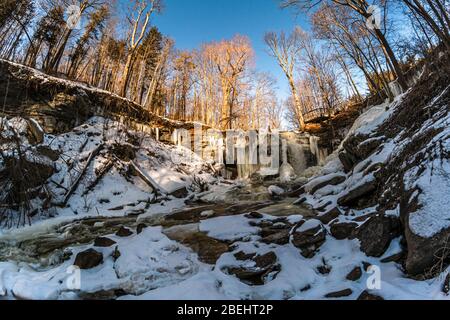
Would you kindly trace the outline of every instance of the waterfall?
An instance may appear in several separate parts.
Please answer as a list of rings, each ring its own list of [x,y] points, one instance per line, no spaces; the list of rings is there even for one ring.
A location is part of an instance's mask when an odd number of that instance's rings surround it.
[[[249,136],[249,142],[247,140],[247,135],[243,132],[239,132],[237,136],[236,143],[236,151],[237,169],[238,177],[241,179],[246,179],[250,177],[257,169],[257,156],[255,160],[255,150],[250,149],[252,144],[250,141],[251,140],[256,138],[256,136]]]
[[[315,155],[317,161],[316,166],[320,166],[325,164],[328,153],[326,149],[323,149],[319,148],[318,142],[320,141],[320,138],[315,136],[310,136],[310,150],[313,155]]]
[[[293,181],[296,177],[295,171],[291,164],[289,164],[288,159],[288,147],[286,139],[282,139],[282,163],[280,167],[279,173],[280,177],[280,181],[286,183]]]
[[[305,153],[305,146],[301,144],[294,142],[288,142],[287,146],[288,148],[288,157],[289,163],[293,166],[294,170],[297,174],[301,174],[304,170],[306,170],[308,166]]]
[[[287,141],[284,139],[282,139],[282,164],[288,163],[287,148]]]
[[[397,80],[389,83],[389,87],[394,96],[395,98],[403,93],[403,91]]]

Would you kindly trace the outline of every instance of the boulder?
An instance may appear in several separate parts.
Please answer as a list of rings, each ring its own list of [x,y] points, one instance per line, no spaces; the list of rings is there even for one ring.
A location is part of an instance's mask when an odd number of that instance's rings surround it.
[[[269,281],[273,280],[280,271],[281,267],[277,262],[278,258],[274,252],[270,252],[266,254],[262,255],[250,254],[245,254],[242,252],[238,252],[240,253],[235,254],[236,259],[240,261],[245,261],[245,263],[238,267],[227,267],[223,269],[228,273],[234,275],[238,278],[243,282],[250,285],[263,285]],[[253,266],[252,266],[246,262],[254,261]]]
[[[82,270],[91,269],[103,263],[103,254],[93,249],[88,249],[88,250],[78,253],[75,259],[74,265],[77,266]]]
[[[249,213],[245,215],[246,218],[251,219],[262,219],[264,216],[260,213],[255,211],[250,213]]]
[[[269,186],[268,189],[269,194],[273,197],[282,196],[285,192],[285,190],[275,185],[271,185],[273,186]]]
[[[60,156],[60,152],[54,150],[47,146],[45,146],[41,145],[36,148],[37,152],[42,155],[48,158],[53,161],[57,161],[58,160]]]
[[[97,247],[110,247],[116,243],[115,241],[105,237],[97,237],[94,242],[94,246]]]
[[[404,252],[399,252],[401,253],[394,254],[381,260],[382,263],[392,263],[390,262],[400,263],[405,260],[406,256],[406,253]]]
[[[342,175],[338,175],[340,176],[333,176],[326,180],[319,183],[311,188],[310,193],[313,194],[317,192],[319,190],[329,185],[338,185],[342,183],[346,180],[346,176]]]
[[[116,232],[116,236],[123,237],[128,237],[132,235],[134,233],[131,230],[123,226]]]
[[[383,298],[377,295],[371,294],[366,290],[361,293],[357,300],[366,301],[380,301],[384,300]]]
[[[170,195],[176,198],[183,199],[189,196],[189,192],[186,187],[182,187],[182,188],[176,190],[170,193]]]
[[[302,221],[295,227],[292,238],[292,244],[301,250],[301,254],[306,258],[310,258],[314,257],[316,251],[323,245],[326,240],[326,232],[325,228],[321,225],[312,228],[301,232],[297,231],[306,221]]]
[[[289,243],[289,239],[290,235],[289,229],[285,229],[274,233],[266,236],[267,237],[263,237],[261,241],[264,243],[269,244],[285,245]]]
[[[430,238],[425,238],[418,236],[412,232],[408,225],[405,229],[405,234],[407,242],[408,252],[405,265],[407,273],[414,276],[426,274],[432,268],[443,259],[445,259],[450,256],[450,253],[448,249],[448,243],[450,236],[450,229],[443,230],[443,231]]]
[[[332,236],[338,240],[342,240],[351,238],[354,233],[354,231],[358,228],[358,224],[353,222],[340,222],[336,223],[333,223],[330,228],[330,233],[331,231]]]
[[[360,134],[356,134],[351,136],[344,141],[343,146],[344,151],[339,154],[339,157],[345,168],[347,172],[352,170],[354,166],[362,160],[368,157],[377,150],[377,149],[383,142],[384,138],[369,138],[368,136]]]
[[[338,199],[338,204],[341,206],[350,206],[354,204],[360,199],[370,194],[376,190],[377,186],[377,181],[375,180],[370,180],[357,186],[350,190],[343,196]]]
[[[400,236],[401,232],[399,219],[395,217],[388,217],[381,214],[376,214],[370,218],[356,230],[356,238],[360,239],[361,246],[361,250],[369,256],[377,257],[381,257],[388,248],[392,240]]]
[[[406,191],[402,200],[400,203],[400,214],[404,227],[405,239],[407,243],[407,254],[405,266],[407,273],[413,276],[424,275],[437,276],[429,272],[438,262],[450,256],[450,252],[447,248],[449,247],[450,232],[450,228],[445,229],[431,237],[427,238],[416,235],[410,227],[410,215],[418,210],[420,206],[416,197],[409,201],[411,193]]]
[[[338,155],[340,160],[343,165],[344,169],[345,172],[348,173],[352,170],[354,166],[357,162],[357,159],[345,151],[341,151]]]
[[[331,222],[343,214],[337,207],[336,207],[331,210],[317,217],[317,219],[323,223],[325,225],[329,224]]]
[[[346,279],[350,281],[358,281],[362,276],[362,271],[361,267],[357,266],[346,276]]]
[[[353,291],[350,289],[345,289],[343,290],[329,293],[325,295],[325,298],[338,298],[347,297],[353,294]]]
[[[136,229],[137,233],[137,234],[141,234],[143,231],[143,230],[147,228],[147,225],[143,223],[139,223],[141,224],[138,224]]]

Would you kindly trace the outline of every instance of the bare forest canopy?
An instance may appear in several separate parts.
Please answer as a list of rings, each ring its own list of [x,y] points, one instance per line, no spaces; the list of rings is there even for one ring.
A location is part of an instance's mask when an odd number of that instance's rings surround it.
[[[237,35],[231,39],[209,42],[192,51],[177,50],[175,42],[160,32],[157,25],[152,25],[154,15],[162,14],[163,0],[131,0],[128,12],[118,14],[115,2],[99,0],[2,0],[0,4],[0,58],[20,63],[53,75],[81,82],[93,87],[112,92],[130,100],[152,114],[182,121],[197,121],[220,129],[237,128],[244,129],[279,128],[286,119],[294,129],[303,129],[308,122],[331,118],[356,106],[365,107],[369,102],[391,99],[400,91],[404,91],[410,86],[418,65],[436,46],[441,46],[447,53],[450,49],[450,18],[447,0],[377,0],[373,1],[359,0],[280,0],[280,6],[307,15],[311,26],[308,32],[298,28],[285,33],[267,32],[264,38],[268,50],[285,74],[286,79],[276,79],[271,75],[255,69],[255,53],[249,38],[244,35]],[[289,82],[291,96],[282,102],[276,95],[277,80]],[[399,29],[394,21],[400,17],[405,21]],[[84,24],[77,24],[79,17]]]

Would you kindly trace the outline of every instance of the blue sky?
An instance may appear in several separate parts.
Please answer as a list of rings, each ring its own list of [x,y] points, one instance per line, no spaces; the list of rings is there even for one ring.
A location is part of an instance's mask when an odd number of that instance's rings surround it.
[[[246,35],[250,38],[256,54],[256,68],[261,71],[267,71],[274,75],[278,82],[279,92],[279,97],[286,98],[289,93],[287,83],[274,58],[267,54],[263,38],[266,31],[292,30],[296,24],[307,29],[307,21],[304,16],[297,16],[288,10],[280,10],[278,0],[165,0],[165,7],[162,13],[154,18],[153,22],[163,33],[176,41],[176,48],[184,50],[198,48],[202,43],[232,38],[236,34]]]

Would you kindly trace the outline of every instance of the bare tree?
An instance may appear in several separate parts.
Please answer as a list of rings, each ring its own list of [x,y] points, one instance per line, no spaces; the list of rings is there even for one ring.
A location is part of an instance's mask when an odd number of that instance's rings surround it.
[[[296,82],[294,77],[294,73],[302,47],[301,40],[302,29],[296,27],[290,35],[286,35],[283,31],[279,34],[272,32],[267,33],[265,36],[265,41],[269,48],[271,55],[277,59],[279,65],[282,69],[288,81],[294,102],[295,114],[297,118],[301,129],[303,129],[305,124],[304,122],[298,90],[296,87]]]
[[[148,29],[151,15],[156,12],[159,12],[162,8],[162,4],[161,0],[136,0],[135,7],[136,12],[134,17],[129,19],[132,28],[129,40],[128,52],[122,76],[122,83],[120,93],[124,98],[127,94],[127,91],[131,75],[131,70],[135,61],[137,51]]]
[[[282,0],[282,7],[296,7],[301,10],[309,10],[322,3],[332,3],[349,8],[365,21],[373,18],[369,3],[365,0]],[[396,74],[398,83],[405,92],[408,86],[402,69],[392,48],[385,34],[386,30],[382,31],[378,27],[373,28],[373,33],[379,41],[383,51],[389,60]],[[385,4],[385,0],[380,0],[382,5]]]
[[[450,51],[450,22],[449,9],[448,4],[441,0],[402,0],[405,5],[413,12],[422,18],[439,38],[444,44],[447,50]]]
[[[51,53],[50,58],[45,68],[47,72],[53,73],[57,72],[66,48],[68,42],[73,32],[73,28],[69,25],[65,24],[64,30],[61,37]],[[55,1],[50,1],[51,3],[55,2],[54,7],[60,7],[64,9],[70,6],[75,6],[79,8],[80,18],[91,8],[96,8],[105,2],[102,0],[53,0]],[[57,26],[60,28],[63,26]]]

